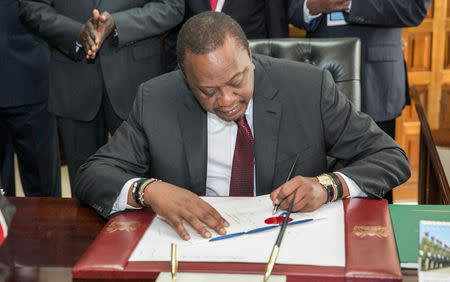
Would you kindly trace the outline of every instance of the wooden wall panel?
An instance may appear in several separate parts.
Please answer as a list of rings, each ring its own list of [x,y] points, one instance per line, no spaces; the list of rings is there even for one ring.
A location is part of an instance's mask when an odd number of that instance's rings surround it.
[[[413,89],[419,97],[421,104],[424,108],[425,115],[426,113],[427,115],[428,97],[428,85],[416,85],[412,87]],[[414,120],[418,122],[418,118],[417,113],[414,108]]]
[[[450,101],[449,103],[450,97],[450,85],[448,84],[447,84],[442,87],[441,106],[440,124],[439,129],[450,129]]]
[[[419,71],[431,71],[431,61],[432,39],[432,33],[429,31],[425,31],[423,32],[404,32],[403,35],[404,40],[406,39],[406,45],[404,49],[405,57],[408,67],[408,71],[414,72]]]
[[[306,31],[290,24],[289,27],[289,37],[299,38],[303,38],[306,37]]]
[[[446,32],[445,41],[444,59],[444,69],[450,69],[450,36],[450,32]]]
[[[396,202],[409,201],[417,201],[417,195],[418,173],[419,168],[420,124],[414,105],[412,102],[412,105],[406,106],[403,111],[401,116],[396,119],[396,141],[405,151],[408,157],[410,163],[411,175],[410,179],[404,184],[394,190],[394,199]],[[411,91],[415,92],[421,101],[426,104],[427,103],[428,85],[413,85]]]

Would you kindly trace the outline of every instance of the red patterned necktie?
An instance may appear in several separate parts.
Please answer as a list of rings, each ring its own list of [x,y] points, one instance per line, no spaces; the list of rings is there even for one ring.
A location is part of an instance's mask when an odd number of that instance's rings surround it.
[[[210,0],[212,11],[215,11],[216,9],[217,4],[218,0]]]
[[[230,196],[253,196],[254,184],[254,140],[250,129],[245,117],[245,115],[236,121],[238,127],[233,161],[230,185]]]

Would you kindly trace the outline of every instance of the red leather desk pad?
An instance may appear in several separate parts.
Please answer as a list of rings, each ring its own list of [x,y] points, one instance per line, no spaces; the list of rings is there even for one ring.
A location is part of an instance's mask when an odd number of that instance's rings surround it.
[[[344,199],[346,246],[346,267],[331,267],[304,265],[275,265],[273,275],[287,275],[287,282],[310,281],[357,281],[361,280],[372,281],[401,281],[401,273],[387,201],[383,200],[351,199]],[[72,269],[73,278],[85,279],[94,278],[151,279],[156,279],[160,272],[170,272],[170,262],[128,262],[129,257],[155,215],[150,210],[127,211],[111,219],[105,226],[88,249]],[[264,274],[266,265],[259,263],[230,263],[180,262],[178,272],[231,273]]]

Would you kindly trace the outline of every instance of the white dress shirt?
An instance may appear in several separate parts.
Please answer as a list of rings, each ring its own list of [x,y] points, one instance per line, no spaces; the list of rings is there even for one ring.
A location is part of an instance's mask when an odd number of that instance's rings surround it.
[[[224,4],[225,0],[218,0],[215,11],[217,12],[221,12]],[[244,1],[246,0],[242,0]]]

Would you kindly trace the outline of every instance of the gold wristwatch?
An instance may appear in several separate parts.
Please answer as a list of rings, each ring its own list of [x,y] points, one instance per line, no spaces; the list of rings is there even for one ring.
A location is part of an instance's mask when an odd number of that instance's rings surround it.
[[[333,181],[332,183],[331,177],[325,174],[323,174],[316,177],[321,185],[324,187],[327,193],[327,201],[325,202],[330,202],[333,200],[334,196]]]

